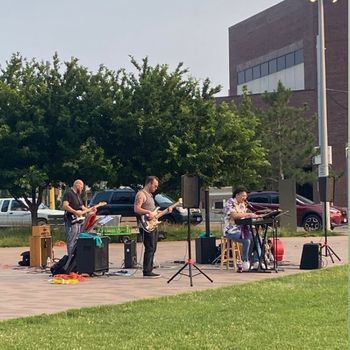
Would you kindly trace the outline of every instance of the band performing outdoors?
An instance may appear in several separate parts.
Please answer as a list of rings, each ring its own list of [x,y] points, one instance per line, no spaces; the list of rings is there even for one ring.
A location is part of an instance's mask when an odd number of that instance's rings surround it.
[[[156,266],[156,254],[159,237],[159,225],[164,224],[163,218],[168,220],[174,209],[182,208],[183,203],[181,198],[176,202],[169,202],[165,208],[161,208],[155,197],[159,192],[160,180],[155,176],[148,176],[143,186],[139,186],[137,190],[128,189],[130,195],[134,194],[134,201],[132,210],[133,216],[125,218],[125,215],[109,215],[108,208],[111,203],[108,190],[98,193],[92,200],[92,206],[85,205],[81,197],[85,186],[83,180],[79,179],[75,180],[72,187],[67,190],[63,196],[64,219],[67,247],[67,257],[56,263],[60,268],[51,268],[53,275],[66,271],[83,273],[87,272],[92,275],[100,271],[106,273],[109,269],[109,261],[105,262],[100,267],[92,266],[87,267],[87,260],[96,258],[96,252],[91,255],[85,253],[87,240],[93,240],[97,248],[106,245],[103,254],[104,260],[108,260],[109,243],[113,235],[120,236],[124,242],[125,248],[124,264],[120,268],[138,268],[136,257],[136,250],[137,241],[142,241],[143,247],[141,252],[143,256],[142,275],[147,278],[158,278],[162,275],[153,271]],[[277,237],[278,217],[282,214],[281,210],[254,210],[247,201],[248,191],[244,186],[238,186],[233,192],[232,196],[224,201],[223,214],[221,224],[222,237],[217,236],[213,243],[215,247],[208,245],[202,247],[198,241],[205,238],[196,238],[196,255],[205,256],[211,251],[215,250],[214,254],[204,262],[214,267],[221,262],[221,268],[225,265],[240,272],[265,272],[278,271],[277,262],[282,260],[284,247]],[[201,273],[203,272],[195,265],[191,256],[190,209],[192,205],[197,206],[196,199],[193,203],[193,197],[200,189],[186,188],[181,188],[181,192],[186,199],[187,219],[189,260],[185,266],[189,265],[192,286],[192,265]],[[231,247],[235,247],[237,253],[230,251],[222,244],[223,240]],[[130,249],[134,251],[133,262],[129,262],[127,255]],[[197,182],[191,182],[191,187],[198,186]],[[117,191],[112,198],[118,198]],[[178,273],[182,274],[183,267]],[[66,266],[62,269],[63,262]],[[129,220],[125,225],[125,219]],[[211,281],[208,276],[203,273]]]

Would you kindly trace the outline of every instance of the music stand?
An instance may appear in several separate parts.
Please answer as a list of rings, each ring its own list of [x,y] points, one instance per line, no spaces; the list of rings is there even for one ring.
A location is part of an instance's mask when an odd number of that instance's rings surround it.
[[[190,278],[190,284],[191,288],[193,286],[192,277],[194,277],[200,274],[202,274],[211,282],[213,282],[213,280],[203,272],[200,268],[195,265],[192,259],[191,252],[191,243],[190,222],[190,208],[187,208],[187,226],[188,230],[187,234],[188,252],[188,258],[186,263],[166,282],[169,283],[179,274],[187,276]],[[188,275],[182,272],[188,265],[189,271]],[[192,271],[192,267],[193,267],[199,271],[197,274],[193,275]]]

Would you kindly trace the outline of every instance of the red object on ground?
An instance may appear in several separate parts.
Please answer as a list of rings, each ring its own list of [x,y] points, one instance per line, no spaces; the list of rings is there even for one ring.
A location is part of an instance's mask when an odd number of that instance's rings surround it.
[[[271,250],[273,255],[277,262],[278,261],[283,261],[284,253],[284,246],[283,242],[279,239],[273,239],[272,244]]]

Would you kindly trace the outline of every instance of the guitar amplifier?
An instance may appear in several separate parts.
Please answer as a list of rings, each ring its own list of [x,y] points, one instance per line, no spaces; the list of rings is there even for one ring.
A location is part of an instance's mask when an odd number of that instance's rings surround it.
[[[50,236],[32,236],[30,242],[30,266],[33,267],[44,267],[47,265],[48,257],[51,261],[52,257],[52,237]]]
[[[124,243],[124,267],[127,268],[133,268],[137,267],[137,251],[136,249],[137,245],[135,240],[125,240]]]
[[[77,265],[77,271],[80,273],[86,273],[91,275],[96,272],[108,272],[109,268],[109,237],[101,237],[102,241],[102,246],[100,247],[96,246],[96,241],[92,238],[79,238],[77,242],[77,247],[75,256]]]

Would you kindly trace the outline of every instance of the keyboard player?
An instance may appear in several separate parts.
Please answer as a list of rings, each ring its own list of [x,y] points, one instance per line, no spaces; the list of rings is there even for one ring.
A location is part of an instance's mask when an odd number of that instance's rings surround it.
[[[253,243],[253,239],[257,240],[256,236],[252,234],[250,226],[246,225],[236,225],[235,220],[247,218],[257,218],[259,216],[249,211],[247,207],[247,191],[244,186],[240,186],[235,189],[232,198],[227,200],[224,209],[224,236],[242,244],[242,248],[243,270],[249,270],[250,266],[249,252],[250,248]],[[252,268],[256,270],[259,266],[259,257],[261,253],[260,243],[254,242],[257,249],[257,253],[254,249],[252,260]]]

